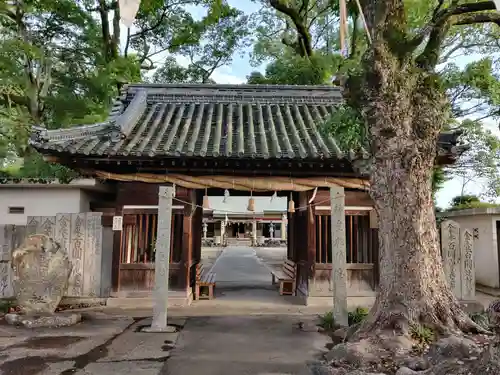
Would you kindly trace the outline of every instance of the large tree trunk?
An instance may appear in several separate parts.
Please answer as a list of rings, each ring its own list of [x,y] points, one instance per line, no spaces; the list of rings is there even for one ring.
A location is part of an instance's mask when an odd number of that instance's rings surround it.
[[[371,192],[379,217],[380,267],[380,289],[374,306],[369,317],[357,333],[356,339],[382,331],[408,335],[411,324],[426,325],[441,331],[470,331],[478,328],[462,310],[445,279],[439,247],[432,195],[432,175],[438,135],[447,119],[447,104],[446,99],[434,76],[417,68],[410,62],[403,63],[389,52],[385,45],[379,44],[368,57],[363,88],[365,105],[364,116],[370,131],[374,161],[371,172]]]

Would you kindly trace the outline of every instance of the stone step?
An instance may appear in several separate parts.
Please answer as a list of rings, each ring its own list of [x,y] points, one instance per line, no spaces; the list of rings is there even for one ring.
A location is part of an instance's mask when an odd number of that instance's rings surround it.
[[[127,309],[125,308],[153,308],[154,303],[154,299],[151,292],[128,292],[128,295],[119,295],[119,293],[112,293],[115,295],[107,299],[106,306],[110,307]],[[186,292],[178,291],[169,291],[168,306],[171,307],[181,307],[190,305],[193,299],[192,297],[192,293],[187,294]]]

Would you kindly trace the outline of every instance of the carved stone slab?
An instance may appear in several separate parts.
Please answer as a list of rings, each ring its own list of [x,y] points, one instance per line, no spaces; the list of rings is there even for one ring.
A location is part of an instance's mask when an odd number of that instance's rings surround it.
[[[332,275],[333,297],[333,313],[336,322],[342,326],[348,326],[347,291],[346,256],[346,241],[345,218],[345,195],[343,187],[330,187],[330,193],[331,215],[331,231],[332,253]]]
[[[461,263],[462,263],[460,247],[460,228],[459,224],[451,220],[444,220],[441,225],[441,240],[442,252],[443,266],[446,277],[450,287],[457,298],[461,298],[462,293],[461,284],[462,274]]]
[[[461,282],[461,288],[462,292],[461,299],[464,300],[475,300],[475,264],[474,257],[473,234],[469,229],[463,229],[461,232],[461,238],[460,245],[462,261],[461,264],[461,273],[462,277]]]
[[[154,299],[153,318],[151,330],[160,332],[168,329],[167,320],[168,293],[169,289],[169,270],[170,254],[171,234],[172,204],[174,191],[173,186],[159,187],[159,211],[157,233],[155,268],[155,278]]]
[[[61,248],[52,238],[42,234],[38,234],[29,236],[22,245],[13,251],[12,256],[13,280],[12,284],[17,302],[22,311],[26,314],[50,314],[54,313],[62,297],[65,293],[68,283],[69,276],[71,272],[71,264],[66,253]]]
[[[101,285],[101,260],[102,253],[101,249],[102,245],[102,230],[101,219],[102,213],[88,212],[90,213],[86,213],[86,233],[84,254],[83,261],[83,295],[85,296],[96,297],[100,295]]]
[[[68,255],[73,267],[72,273],[70,277],[68,291],[68,296],[83,296],[84,290],[83,291],[84,275],[84,257],[86,245],[86,232],[87,222],[85,213],[79,214],[71,214],[70,239]]]

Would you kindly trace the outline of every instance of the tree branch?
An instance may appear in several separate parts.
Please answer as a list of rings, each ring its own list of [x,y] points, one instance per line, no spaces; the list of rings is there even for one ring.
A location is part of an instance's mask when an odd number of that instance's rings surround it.
[[[413,39],[410,43],[420,45],[427,36],[431,33],[434,28],[442,26],[444,24],[453,16],[461,15],[469,13],[492,10],[497,10],[493,1],[483,1],[481,2],[458,5],[456,0],[452,4],[449,8],[442,9],[442,6],[445,0],[440,0],[438,5],[434,11],[430,22],[422,28],[422,29]]]
[[[292,21],[295,26],[297,32],[299,37],[299,44],[303,50],[303,54],[308,57],[313,55],[313,51],[311,37],[309,31],[304,22],[304,19],[302,18],[297,10],[289,6],[281,0],[269,0],[269,4],[275,9],[280,12],[288,16]]]
[[[481,1],[476,3],[458,4],[458,0],[454,0],[451,6],[441,10],[442,1],[435,10],[431,21],[408,43],[413,50],[421,44],[425,38],[429,35],[429,39],[422,53],[416,59],[417,64],[423,68],[429,70],[434,69],[439,60],[439,53],[442,45],[447,33],[451,26],[458,25],[466,25],[478,23],[487,23],[492,22],[500,25],[500,14],[497,12],[487,12],[485,11],[496,10],[495,2],[491,1]]]
[[[482,23],[494,23],[500,26],[500,11],[495,13],[484,13],[464,14],[457,18],[453,25],[468,25]]]

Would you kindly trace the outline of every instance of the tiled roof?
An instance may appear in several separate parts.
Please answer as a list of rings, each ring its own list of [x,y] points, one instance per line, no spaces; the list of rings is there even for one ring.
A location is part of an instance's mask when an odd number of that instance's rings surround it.
[[[56,130],[47,130],[43,128],[34,128],[30,142],[33,147],[44,153],[58,152],[84,156],[105,157],[109,156],[162,157],[255,158],[268,159],[284,158],[309,160],[320,159],[367,159],[369,155],[365,150],[341,150],[334,136],[321,134],[319,127],[342,101],[340,88],[331,86],[247,85],[179,84],[136,84],[127,86],[114,104],[107,120],[101,123]],[[447,152],[454,144],[442,144],[442,151]]]
[[[218,85],[145,85],[129,85],[115,104],[107,121],[103,123],[58,130],[37,130],[32,137],[31,144],[40,151],[50,150],[75,154],[102,156],[154,156],[177,157],[182,156],[240,158],[298,158],[303,159],[359,157],[352,152],[340,150],[334,137],[321,135],[319,126],[342,100],[339,88],[331,86]]]

